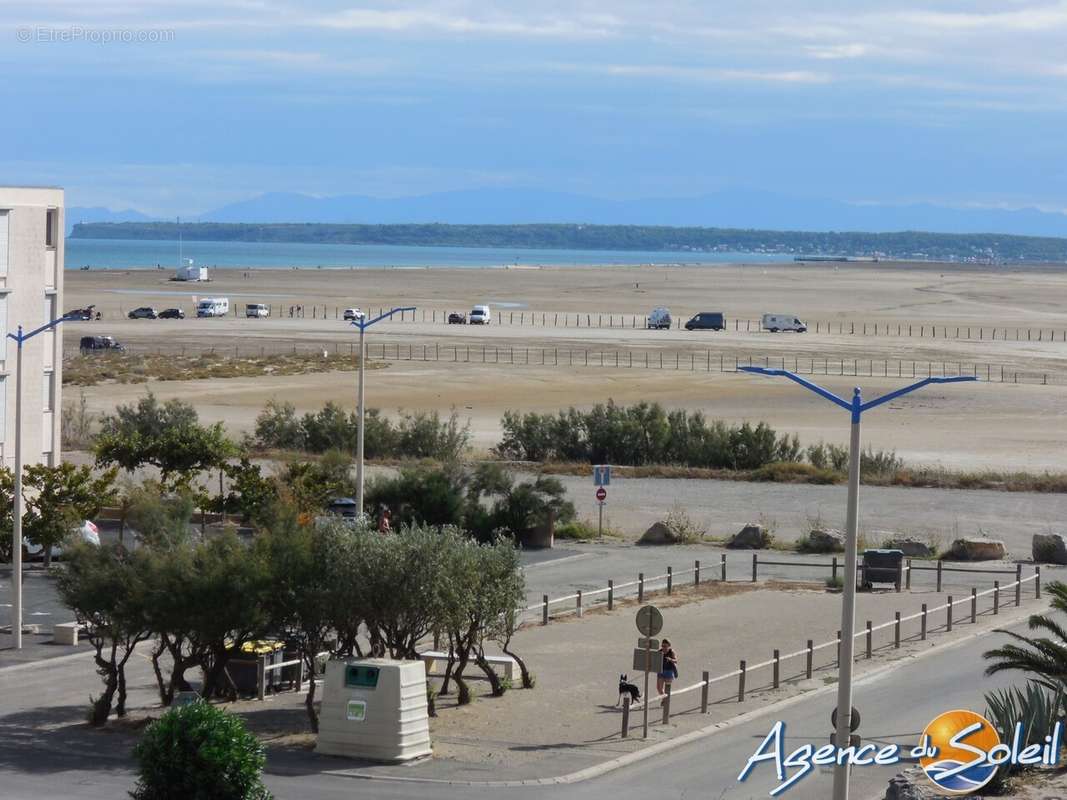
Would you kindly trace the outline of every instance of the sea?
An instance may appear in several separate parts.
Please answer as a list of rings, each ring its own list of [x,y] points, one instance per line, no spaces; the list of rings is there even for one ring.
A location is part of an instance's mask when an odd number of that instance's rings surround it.
[[[67,238],[64,261],[67,269],[137,269],[176,268],[182,259],[190,260],[197,266],[243,268],[319,268],[323,269],[464,267],[469,268],[605,265],[695,265],[738,262],[765,263],[792,261],[792,255],[736,252],[579,250],[330,244],[193,241],[179,241]]]

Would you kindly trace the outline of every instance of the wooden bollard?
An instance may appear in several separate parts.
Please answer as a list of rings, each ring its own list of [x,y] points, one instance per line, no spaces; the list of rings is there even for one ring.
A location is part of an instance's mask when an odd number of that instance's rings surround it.
[[[1021,605],[1022,579],[1022,564],[1018,563],[1016,569],[1015,598],[1015,606],[1018,607]]]
[[[638,601],[643,603],[644,597],[644,577],[643,573],[639,573],[638,584]]]
[[[773,649],[773,665],[772,689],[778,689],[780,681],[780,653],[779,649]]]
[[[753,552],[752,565],[752,573],[751,582],[757,582],[758,562],[758,554]]]
[[[694,586],[699,586],[700,582],[700,560],[695,560],[694,565]]]
[[[1036,564],[1035,569],[1035,595],[1036,599],[1041,599],[1041,566]]]
[[[977,589],[972,587],[971,592],[971,622],[972,624],[976,623],[977,611]]]
[[[838,667],[840,667],[841,659],[841,652],[842,632],[838,629],[836,636],[836,662]]]
[[[900,649],[901,635],[901,612],[897,611],[895,613],[894,638],[894,646],[896,649]]]
[[[923,602],[921,609],[921,640],[926,640],[927,636],[927,604]]]
[[[662,724],[665,725],[669,723],[670,709],[670,703],[672,686],[671,683],[667,683],[665,687],[665,696],[662,701]]]
[[[836,556],[832,556],[832,581],[836,586],[838,567],[838,560]]]
[[[624,698],[623,703],[622,728],[621,733],[621,738],[628,738],[629,730],[629,722],[631,699],[629,695]]]
[[[909,590],[911,589],[912,575],[912,561],[909,557],[907,560],[907,571],[905,577],[905,588]]]
[[[746,661],[741,659],[739,669],[739,679],[738,702],[743,702],[745,697]]]
[[[577,589],[576,606],[576,614],[578,618],[582,618],[583,614],[582,591]]]
[[[806,668],[806,678],[810,680],[813,674],[813,655],[814,653],[813,640],[809,639],[807,641]]]
[[[936,592],[940,593],[942,590],[942,578],[943,562],[939,559],[937,562],[936,585]]]
[[[701,705],[701,713],[708,713],[710,681],[710,675],[709,671],[703,671],[702,674]]]
[[[949,594],[947,601],[947,615],[946,619],[948,632],[952,632],[953,616],[953,597]]]
[[[993,595],[994,599],[994,604],[993,611],[994,615],[999,614],[999,599],[1000,591],[999,580],[994,580],[994,591]]]
[[[614,602],[614,584],[612,579],[608,579],[608,584],[607,607],[609,611],[613,610]]]
[[[727,558],[726,554],[721,554],[720,560],[721,574],[721,581],[726,583],[727,579]]]
[[[669,596],[672,592],[673,582],[673,572],[672,567],[668,566],[667,569],[667,593]]]
[[[872,628],[872,622],[867,619],[866,626],[866,658],[869,660],[872,656],[873,633]]]
[[[542,624],[547,625],[549,621],[549,599],[547,594],[544,594],[542,604]]]

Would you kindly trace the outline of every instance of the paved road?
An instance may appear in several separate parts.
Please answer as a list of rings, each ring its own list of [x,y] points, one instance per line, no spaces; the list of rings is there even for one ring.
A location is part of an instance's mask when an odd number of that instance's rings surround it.
[[[776,779],[770,767],[759,767],[745,784],[736,783],[737,774],[777,718],[786,722],[789,747],[824,742],[828,734],[827,715],[835,700],[832,688],[819,694],[804,696],[785,709],[771,711],[654,758],[574,785],[525,787],[511,789],[404,782],[372,782],[325,773],[294,777],[268,772],[267,783],[280,800],[291,798],[438,798],[442,800],[511,797],[580,800],[644,800],[648,798],[713,798],[717,800],[744,800],[767,797]],[[97,754],[65,753],[62,737],[31,734],[23,727],[29,714],[58,716],[68,713],[68,704],[84,702],[83,689],[67,679],[74,674],[84,674],[84,664],[55,662],[36,670],[0,671],[0,781],[5,800],[47,800],[63,798],[113,798],[123,796],[134,780],[128,763],[101,748]],[[896,668],[861,680],[856,687],[856,705],[865,715],[861,732],[869,741],[911,744],[934,713],[958,707],[983,708],[982,692],[1020,680],[1020,676],[982,677],[981,653],[1004,636],[988,634],[904,663]],[[859,800],[880,795],[894,768],[866,768],[854,774],[853,797]],[[826,772],[811,775],[783,795],[794,800],[823,800],[830,795],[831,776]],[[40,703],[48,706],[42,711],[30,712]]]

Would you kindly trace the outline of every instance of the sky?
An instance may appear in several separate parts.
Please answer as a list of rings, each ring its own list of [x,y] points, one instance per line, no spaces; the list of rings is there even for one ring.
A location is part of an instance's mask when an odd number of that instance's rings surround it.
[[[908,0],[704,0],[557,0],[369,3],[249,0],[0,0],[0,183],[62,185],[69,205],[135,208],[154,215],[194,214],[270,190],[391,197],[479,187],[533,187],[611,198],[680,197],[740,188],[865,203],[931,202],[948,205],[1067,210],[1067,47],[1067,1],[981,0],[915,3]]]

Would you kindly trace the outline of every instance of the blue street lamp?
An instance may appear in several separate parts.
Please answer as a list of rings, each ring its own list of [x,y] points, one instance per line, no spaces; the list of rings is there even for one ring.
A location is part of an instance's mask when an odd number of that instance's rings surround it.
[[[22,423],[22,401],[23,343],[41,333],[51,329],[63,322],[80,318],[72,316],[65,316],[49,322],[27,333],[23,333],[23,327],[19,325],[15,334],[8,333],[7,338],[12,339],[17,344],[16,374],[14,469],[13,510],[13,549],[12,558],[13,576],[12,633],[14,649],[18,650],[22,648],[22,629],[23,625],[22,600],[22,550],[23,546],[22,527],[22,456],[21,445]]]
[[[850,741],[852,698],[852,673],[854,653],[856,577],[857,571],[858,495],[861,456],[860,443],[860,426],[863,413],[928,385],[972,381],[977,379],[971,376],[929,377],[903,388],[888,393],[866,403],[862,401],[861,390],[857,387],[850,402],[811,381],[786,370],[747,366],[739,367],[742,371],[776,377],[784,377],[793,381],[848,411],[851,417],[845,553],[845,576],[842,611],[837,710],[835,740],[839,747],[846,747]],[[834,770],[833,800],[848,800],[849,765],[839,763]]]
[[[372,319],[367,319],[365,315],[360,319],[353,319],[351,324],[359,328],[358,403],[357,467],[357,504],[358,514],[362,515],[364,508],[364,450],[365,388],[364,365],[366,357],[365,332],[371,326],[398,313],[403,313],[409,311],[415,312],[415,307],[401,307],[389,310]]]

